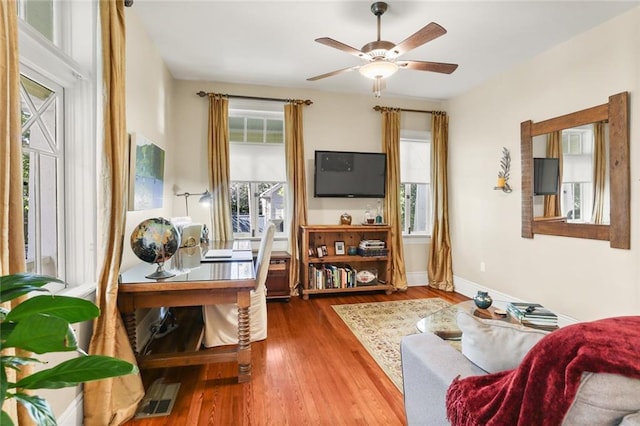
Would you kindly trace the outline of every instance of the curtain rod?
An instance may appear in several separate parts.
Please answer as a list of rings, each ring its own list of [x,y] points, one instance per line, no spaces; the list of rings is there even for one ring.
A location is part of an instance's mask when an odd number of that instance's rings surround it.
[[[377,105],[372,108],[376,111],[391,110],[396,110],[406,112],[426,113],[433,114],[446,114],[446,112],[444,111],[430,110],[420,110],[414,109],[396,108]]]
[[[310,100],[306,100],[286,99],[278,98],[262,97],[239,95],[231,95],[225,94],[221,96],[226,96],[230,98],[246,99],[257,100],[262,100],[282,102],[293,102],[300,103],[306,105],[310,105],[314,103]],[[217,93],[200,91],[196,93],[199,97],[204,97],[210,95],[214,95]]]

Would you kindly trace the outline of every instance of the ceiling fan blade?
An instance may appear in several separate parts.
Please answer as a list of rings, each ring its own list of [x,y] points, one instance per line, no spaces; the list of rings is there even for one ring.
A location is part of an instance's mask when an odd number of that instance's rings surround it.
[[[361,66],[352,66],[354,67],[350,67],[338,70],[308,78],[307,81],[314,81],[325,78],[351,71],[357,70]]]
[[[402,61],[396,63],[400,68],[441,73],[446,74],[450,74],[456,70],[459,64],[443,63],[437,62],[415,61]]]
[[[397,57],[428,42],[437,38],[443,35],[447,32],[443,27],[436,23],[432,22],[424,27],[395,46],[388,53],[393,57]]]
[[[361,58],[370,60],[371,58],[369,55],[361,51],[350,46],[328,37],[323,37],[314,40],[321,44],[334,48]]]

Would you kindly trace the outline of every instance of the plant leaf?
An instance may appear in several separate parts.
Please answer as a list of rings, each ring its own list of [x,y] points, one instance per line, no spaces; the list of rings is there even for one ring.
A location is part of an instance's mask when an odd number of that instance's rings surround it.
[[[37,396],[33,396],[22,393],[16,393],[15,396],[16,400],[22,404],[27,410],[29,414],[38,426],[57,426],[57,421],[49,404],[44,398]]]
[[[31,274],[32,273],[19,273],[17,274],[9,275],[0,277],[0,304],[19,297],[32,291],[49,291],[46,289],[42,289],[43,286],[51,282],[56,282],[64,284],[65,282],[54,277]]]
[[[90,355],[88,356],[82,356],[65,361],[52,368],[35,373],[23,379],[16,383],[15,387],[27,389],[55,389],[73,386],[84,382],[137,373],[138,369],[135,365],[119,359],[102,355]]]
[[[24,349],[39,354],[50,352],[72,351],[77,349],[77,344],[73,330],[67,321],[63,319],[44,315],[33,315],[23,319],[17,323],[14,329],[7,337],[2,347],[15,347]]]
[[[3,367],[10,368],[17,370],[21,367],[25,365],[39,363],[43,363],[43,362],[35,358],[15,356],[0,356],[0,362]]]
[[[18,321],[23,318],[36,314],[46,314],[64,319],[70,323],[80,322],[96,318],[100,312],[98,307],[90,301],[79,298],[65,296],[41,295],[27,299],[12,309],[10,313],[6,316],[6,321]]]
[[[0,371],[0,396],[2,397],[0,405],[1,406],[7,398],[7,393],[9,386],[8,379],[5,368],[4,367],[4,362]],[[0,422],[0,424],[4,424],[4,422]]]
[[[14,424],[12,420],[8,414],[3,410],[0,414],[0,424],[6,426],[14,426]]]

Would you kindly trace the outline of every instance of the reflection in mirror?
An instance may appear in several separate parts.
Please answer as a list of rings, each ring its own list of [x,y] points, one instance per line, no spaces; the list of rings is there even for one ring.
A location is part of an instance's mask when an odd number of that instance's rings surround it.
[[[534,218],[561,218],[569,223],[609,224],[609,175],[608,168],[609,136],[608,125],[604,120],[534,137],[533,142],[534,170],[534,188],[533,211]],[[550,158],[559,158],[557,162],[545,161]],[[544,184],[554,189],[550,191],[544,188]],[[560,185],[555,182],[556,177]],[[543,186],[537,188],[538,183]]]
[[[610,241],[610,247],[630,249],[630,187],[628,91],[610,96],[607,103],[539,122],[526,121],[521,123],[522,197],[522,238],[533,238],[535,234],[542,234]],[[553,190],[535,196],[534,158],[558,158],[558,182],[555,194]]]

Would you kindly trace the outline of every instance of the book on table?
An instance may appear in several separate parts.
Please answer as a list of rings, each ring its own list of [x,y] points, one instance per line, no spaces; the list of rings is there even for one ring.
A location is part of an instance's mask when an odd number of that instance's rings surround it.
[[[520,302],[510,302],[507,307],[507,312],[513,317],[521,323],[528,326],[546,327],[553,328],[557,327],[557,315],[540,304]]]

